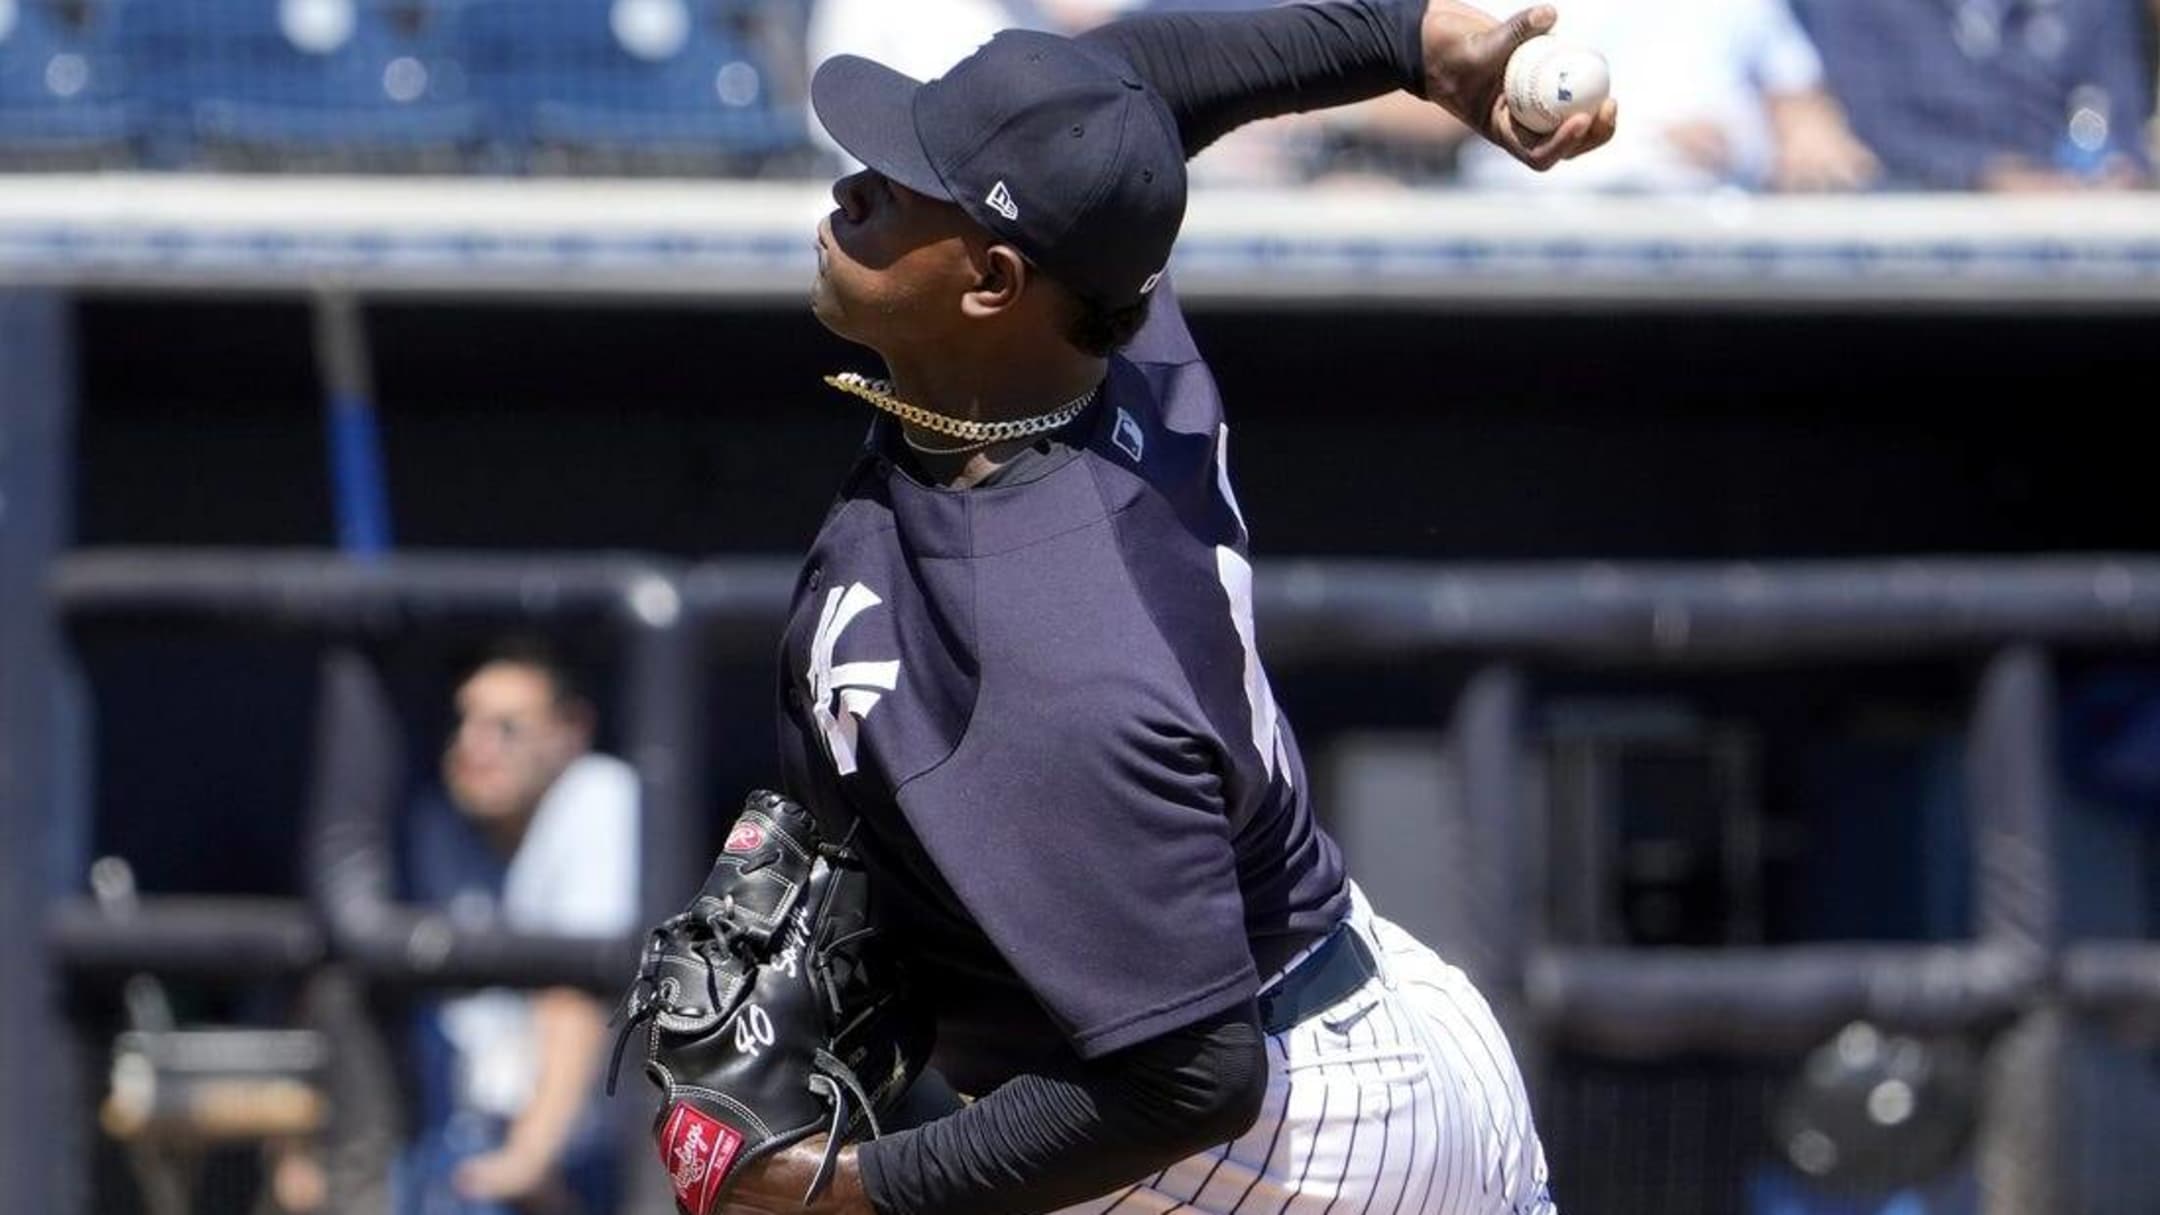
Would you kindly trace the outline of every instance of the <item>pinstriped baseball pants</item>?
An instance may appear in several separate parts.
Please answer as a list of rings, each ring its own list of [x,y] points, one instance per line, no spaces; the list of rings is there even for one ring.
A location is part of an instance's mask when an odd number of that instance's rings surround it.
[[[1239,1141],[1190,1157],[1126,1190],[1064,1209],[1063,1215],[1556,1215],[1547,1187],[1547,1168],[1518,1069],[1489,1007],[1463,974],[1396,926],[1377,916],[1353,885],[1352,927],[1371,945],[1381,973],[1343,1001],[1268,1039],[1269,1091],[1259,1119]]]

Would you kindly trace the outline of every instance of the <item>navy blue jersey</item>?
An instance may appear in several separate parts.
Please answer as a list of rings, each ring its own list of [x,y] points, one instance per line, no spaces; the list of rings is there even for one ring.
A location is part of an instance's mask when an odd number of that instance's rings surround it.
[[[896,463],[892,423],[881,416],[799,576],[782,654],[783,761],[787,787],[831,829],[855,821],[886,919],[917,961],[917,980],[940,1014],[939,1062],[963,1089],[980,1091],[1025,1068],[1113,1051],[1234,1006],[1255,993],[1258,970],[1335,923],[1348,900],[1339,852],[1313,820],[1304,764],[1254,649],[1245,525],[1230,486],[1221,400],[1167,289],[1143,332],[1111,365],[1101,397],[1069,432],[1063,459],[1033,461],[1024,476],[960,491],[927,486]]]

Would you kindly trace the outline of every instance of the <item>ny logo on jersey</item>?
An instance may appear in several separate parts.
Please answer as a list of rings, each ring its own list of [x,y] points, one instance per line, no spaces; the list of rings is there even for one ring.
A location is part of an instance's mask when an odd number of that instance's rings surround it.
[[[885,693],[896,686],[900,668],[898,660],[833,664],[834,646],[851,623],[865,611],[883,602],[875,593],[859,582],[829,592],[810,646],[809,665],[805,673],[812,716],[820,728],[839,775],[851,775],[857,770],[856,747],[859,726]]]

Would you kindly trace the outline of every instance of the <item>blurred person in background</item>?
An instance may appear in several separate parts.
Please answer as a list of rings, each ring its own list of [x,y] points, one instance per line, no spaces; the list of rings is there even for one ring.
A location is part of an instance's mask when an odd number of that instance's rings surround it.
[[[1152,8],[1178,7],[1174,4],[1152,3],[1148,0],[1010,0],[1016,16],[1032,28],[1048,30],[1070,36],[1079,34],[1127,14]],[[1237,0],[1238,7],[1253,8],[1266,6],[1269,0]]]
[[[1795,10],[1821,50],[1831,88],[1849,112],[1856,129],[1883,164],[1887,186],[1904,189],[2020,192],[2129,189],[2148,183],[2151,161],[2143,130],[2153,108],[2153,74],[2148,60],[2146,0],[1795,0]]]
[[[2149,56],[2152,73],[2149,78],[2153,86],[2153,92],[2148,94],[2144,138],[2147,164],[2160,163],[2160,0],[2148,0],[2146,19],[2148,44],[2153,53]]]
[[[596,712],[561,659],[539,642],[512,639],[492,647],[455,690],[453,729],[441,760],[441,785],[415,800],[403,844],[401,877],[407,901],[443,909],[460,928],[495,928],[530,934],[619,939],[633,931],[636,919],[639,810],[637,775],[624,761],[593,751]],[[417,1131],[399,1159],[395,1186],[400,1215],[476,1215],[512,1211],[602,1212],[613,1208],[617,1186],[612,1147],[596,1096],[609,1010],[601,999],[580,989],[552,988],[527,993],[493,988],[420,1003],[411,1048]]]
[[[1556,36],[1596,47],[1608,57],[1615,81],[1628,95],[1629,121],[1598,157],[1583,158],[1547,174],[1536,174],[1482,141],[1468,141],[1461,151],[1462,183],[1478,188],[1673,193],[1735,188],[1752,191],[1842,191],[1862,188],[1875,181],[1881,169],[1825,86],[1823,62],[1785,0],[1569,0]]]

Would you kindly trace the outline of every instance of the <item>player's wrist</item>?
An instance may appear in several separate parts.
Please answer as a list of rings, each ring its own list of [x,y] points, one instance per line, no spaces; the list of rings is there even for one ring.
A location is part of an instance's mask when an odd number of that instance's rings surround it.
[[[862,1181],[856,1148],[849,1145],[836,1154],[827,1184],[810,1202],[803,1201],[825,1159],[827,1138],[821,1134],[797,1143],[744,1174],[738,1182],[737,1198],[755,1209],[799,1211],[807,1215],[874,1215]]]
[[[870,1200],[861,1174],[858,1149],[852,1145],[843,1149],[836,1158],[830,1183],[813,1209],[819,1215],[874,1215],[875,1209]]]

